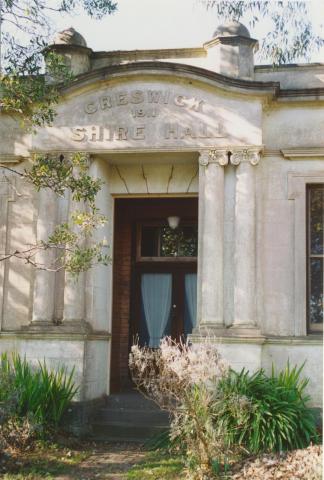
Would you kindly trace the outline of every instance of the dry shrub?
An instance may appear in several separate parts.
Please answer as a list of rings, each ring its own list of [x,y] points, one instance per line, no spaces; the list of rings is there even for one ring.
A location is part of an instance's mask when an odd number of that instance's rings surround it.
[[[305,449],[301,449],[289,452],[284,452],[280,454],[266,454],[250,460],[246,460],[243,465],[239,465],[235,468],[232,476],[233,480],[270,480],[274,479],[289,480],[322,480],[323,463],[322,452],[322,446],[318,445],[313,445]]]
[[[176,342],[169,337],[164,337],[161,341],[159,350],[146,347],[140,347],[138,343],[132,346],[129,361],[129,365],[133,379],[138,389],[156,402],[161,408],[172,412],[182,403],[188,389],[195,385],[203,384],[215,388],[216,384],[228,372],[228,366],[222,359],[214,344],[211,340],[207,339],[198,344],[191,344],[187,341]]]
[[[34,446],[35,442],[39,435],[39,431],[40,427],[35,423],[33,419],[26,417],[22,419],[14,416],[8,418],[0,427],[0,450],[13,450],[28,450]]]
[[[133,379],[139,390],[152,399],[163,409],[169,411],[171,418],[171,438],[180,438],[182,443],[186,448],[186,457],[190,466],[196,473],[196,478],[204,478],[205,473],[212,469],[215,458],[220,458],[224,452],[224,446],[222,436],[215,426],[215,417],[217,413],[214,408],[218,383],[228,371],[228,366],[221,358],[214,343],[208,337],[200,343],[191,345],[187,342],[176,342],[169,337],[165,337],[161,342],[159,349],[151,349],[147,347],[141,347],[137,344],[133,345],[130,356],[129,364]]]

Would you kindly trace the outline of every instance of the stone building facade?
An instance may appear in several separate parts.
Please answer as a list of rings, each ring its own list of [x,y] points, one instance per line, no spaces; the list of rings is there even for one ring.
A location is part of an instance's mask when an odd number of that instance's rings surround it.
[[[0,114],[0,163],[22,170],[29,167],[31,154],[37,152],[66,155],[79,151],[89,153],[91,174],[105,181],[97,205],[110,221],[98,234],[107,240],[113,263],[107,267],[97,267],[81,275],[76,283],[66,274],[37,270],[14,259],[0,263],[0,351],[18,351],[34,362],[45,358],[49,364],[74,366],[80,401],[91,401],[115,391],[126,391],[129,387],[127,359],[132,336],[139,332],[142,342],[155,346],[161,334],[190,335],[194,342],[208,334],[214,337],[222,354],[236,368],[283,367],[287,361],[299,365],[305,361],[304,374],[310,378],[309,388],[314,406],[321,406],[322,374],[323,275],[324,127],[324,64],[287,65],[274,69],[270,66],[254,66],[254,54],[259,44],[242,24],[234,23],[218,27],[211,40],[199,48],[134,51],[95,52],[88,48],[83,37],[72,29],[60,33],[50,48],[63,55],[76,76],[71,85],[63,90],[53,126],[40,129],[34,134],[24,132],[10,115]],[[66,216],[71,202],[46,191],[36,192],[8,172],[0,179],[0,243],[2,252],[8,252],[46,237]]]

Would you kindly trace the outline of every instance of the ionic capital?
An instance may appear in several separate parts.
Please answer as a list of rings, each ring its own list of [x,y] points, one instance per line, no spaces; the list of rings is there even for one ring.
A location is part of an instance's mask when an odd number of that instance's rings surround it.
[[[239,164],[244,162],[249,163],[253,166],[258,164],[260,160],[262,150],[259,148],[255,149],[250,149],[234,150],[231,152],[230,159],[231,164],[235,166],[239,165]]]
[[[199,159],[199,164],[206,167],[211,163],[215,163],[219,165],[220,166],[226,166],[228,163],[228,151],[226,150],[204,150],[200,152]]]

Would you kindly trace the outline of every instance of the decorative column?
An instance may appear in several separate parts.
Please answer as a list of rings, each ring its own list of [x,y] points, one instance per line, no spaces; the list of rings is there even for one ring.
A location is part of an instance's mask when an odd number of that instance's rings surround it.
[[[199,158],[199,222],[198,277],[198,305],[197,330],[205,330],[223,328],[224,324],[223,319],[223,252],[224,230],[224,166],[228,164],[228,155],[227,150],[212,150],[201,152]]]
[[[73,275],[69,272],[65,272],[64,298],[63,317],[62,326],[67,328],[70,330],[75,330],[78,332],[83,332],[88,329],[84,318],[86,314],[85,309],[85,272],[81,272],[78,276]],[[71,192],[70,193],[68,212],[68,220],[74,211],[84,211],[85,207],[84,203],[73,200]],[[90,161],[89,157],[88,161]]]
[[[32,325],[52,324],[54,320],[55,288],[55,272],[46,270],[36,269],[35,274],[33,305]],[[37,242],[43,241],[47,241],[48,237],[52,234],[56,226],[57,208],[57,198],[55,193],[51,190],[47,188],[42,188],[39,193],[38,200],[39,204],[36,231],[36,236]],[[53,267],[56,252],[52,249],[40,250],[37,254],[35,259],[38,265],[46,267]]]
[[[246,328],[248,334],[252,328],[255,332],[257,322],[256,315],[256,196],[255,169],[260,159],[260,148],[257,149],[248,149],[237,151],[233,151],[230,158],[231,163],[236,166],[235,222],[235,237],[234,270],[235,274],[234,281],[234,321],[232,327],[240,330],[243,335]]]

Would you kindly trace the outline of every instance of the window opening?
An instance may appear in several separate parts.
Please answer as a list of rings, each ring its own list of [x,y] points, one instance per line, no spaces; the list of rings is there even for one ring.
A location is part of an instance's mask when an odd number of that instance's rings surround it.
[[[308,215],[307,222],[307,270],[308,310],[308,329],[309,333],[317,333],[323,331],[323,318],[324,314],[323,303],[323,294],[324,284],[323,280],[324,274],[323,266],[324,260],[324,240],[323,236],[324,224],[324,184],[317,185],[309,185],[307,191],[307,211]]]

